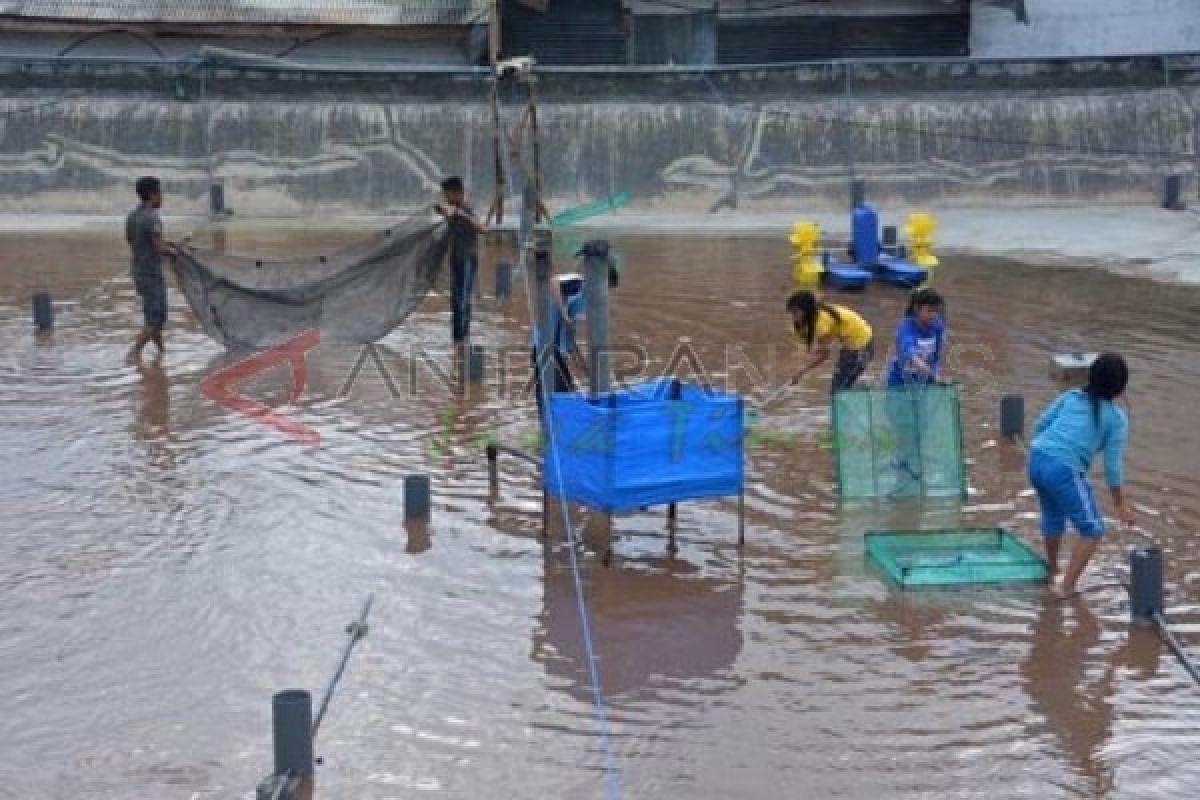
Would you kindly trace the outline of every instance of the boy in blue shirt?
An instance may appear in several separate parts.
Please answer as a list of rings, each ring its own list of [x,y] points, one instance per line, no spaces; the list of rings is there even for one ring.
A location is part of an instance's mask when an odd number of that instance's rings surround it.
[[[1124,497],[1122,459],[1128,431],[1127,415],[1113,403],[1125,390],[1128,380],[1128,370],[1124,359],[1116,353],[1104,353],[1090,367],[1087,385],[1081,390],[1070,390],[1060,395],[1037,419],[1028,465],[1029,476],[1040,502],[1043,534],[1051,582],[1057,574],[1060,543],[1068,519],[1077,528],[1081,541],[1074,547],[1059,590],[1062,595],[1074,594],[1080,576],[1094,554],[1104,530],[1104,522],[1087,475],[1095,454],[1103,452],[1105,477],[1118,518],[1126,525],[1132,525],[1133,519]]]

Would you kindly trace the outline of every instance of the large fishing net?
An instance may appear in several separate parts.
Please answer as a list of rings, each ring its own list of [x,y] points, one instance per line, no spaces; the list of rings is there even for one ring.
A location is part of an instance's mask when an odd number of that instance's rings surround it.
[[[426,213],[407,218],[377,235],[332,254],[284,262],[234,256],[184,245],[174,263],[177,280],[205,331],[228,349],[259,349],[279,344],[309,330],[319,329],[324,340],[359,343],[374,342],[396,327],[420,305],[439,277],[448,244],[446,224]]]

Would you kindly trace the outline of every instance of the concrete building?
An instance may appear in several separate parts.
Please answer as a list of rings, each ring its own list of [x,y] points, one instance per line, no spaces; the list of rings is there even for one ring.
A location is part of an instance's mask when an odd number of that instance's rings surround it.
[[[207,46],[334,64],[352,59],[391,63],[457,64],[479,63],[485,58],[488,0],[289,0],[172,0],[168,3],[133,0],[0,0],[0,55],[34,57],[72,55],[81,57],[176,58],[191,56]]]
[[[977,0],[972,11],[970,50],[972,56],[1006,58],[1070,56],[1082,57],[1200,52],[1200,0],[1009,0],[1005,2]],[[1014,15],[1019,16],[1023,24],[1014,24]]]
[[[531,53],[547,64],[755,64],[859,58],[979,57],[1011,58],[1067,56],[1080,57],[1191,52],[1200,51],[1200,0],[503,0],[504,49],[513,53]]]
[[[505,0],[502,12],[505,50],[512,53],[531,53],[545,64],[752,64],[881,56],[966,56],[969,50],[969,0],[824,0],[820,2],[768,0]]]

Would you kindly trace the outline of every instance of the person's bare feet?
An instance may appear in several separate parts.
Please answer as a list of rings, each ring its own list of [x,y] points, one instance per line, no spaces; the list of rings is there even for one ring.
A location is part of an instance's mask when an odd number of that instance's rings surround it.
[[[1052,580],[1048,585],[1049,593],[1057,600],[1066,600],[1079,594],[1074,584],[1068,585],[1060,580]]]

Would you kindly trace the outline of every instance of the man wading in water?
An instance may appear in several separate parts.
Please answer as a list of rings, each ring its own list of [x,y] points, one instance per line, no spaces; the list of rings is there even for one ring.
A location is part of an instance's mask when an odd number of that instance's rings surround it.
[[[162,257],[175,257],[176,247],[164,239],[162,222],[159,213],[162,203],[161,183],[156,177],[141,177],[134,186],[141,203],[126,217],[126,239],[131,250],[131,275],[136,291],[142,300],[144,324],[129,354],[129,359],[134,362],[140,362],[143,349],[148,342],[153,341],[161,358],[164,350],[162,332],[167,316],[166,286],[162,268]]]
[[[463,359],[465,343],[469,340],[471,316],[471,297],[478,268],[478,235],[487,232],[486,226],[480,222],[466,198],[464,185],[461,178],[454,176],[442,181],[443,200],[435,205],[435,211],[446,218],[449,228],[450,262],[452,274],[452,336],[456,359]]]

